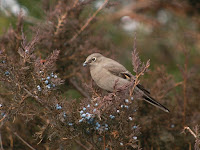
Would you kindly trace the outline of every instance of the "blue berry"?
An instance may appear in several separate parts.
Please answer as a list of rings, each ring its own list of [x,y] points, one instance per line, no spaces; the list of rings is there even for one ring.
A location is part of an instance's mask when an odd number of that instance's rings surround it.
[[[80,123],[83,122],[84,119],[83,118],[79,120]]]
[[[81,115],[83,112],[83,110],[81,110],[80,113]]]
[[[57,85],[54,84],[51,86],[55,87]]]
[[[176,126],[173,124],[172,123],[171,128],[174,128]]]
[[[44,79],[46,78],[41,78],[42,81],[46,80]]]
[[[134,119],[131,117],[129,117],[129,120],[132,121]]]
[[[6,114],[3,112],[1,112],[1,116],[4,117]]]
[[[82,114],[81,117],[84,118],[86,117],[86,114]]]
[[[134,99],[132,96],[131,98],[132,102]]]
[[[41,85],[37,85],[38,91],[41,91],[42,90],[40,86]]]
[[[108,124],[105,124],[105,127],[108,127]]]
[[[134,138],[132,139],[137,140],[137,137],[135,136],[132,137]]]
[[[124,107],[128,109],[130,107],[126,105]]]
[[[138,126],[133,126],[133,129],[136,129],[137,127]]]
[[[51,77],[54,77],[54,75],[55,74],[51,73]]]
[[[57,78],[57,75],[54,75],[54,78]]]
[[[59,110],[63,108],[58,104],[56,104],[56,109]]]
[[[64,119],[65,117],[66,119],[67,114],[66,116],[66,112],[63,112]]]
[[[123,106],[125,105],[121,105],[121,108],[125,107]]]
[[[85,109],[87,108],[83,107],[83,111],[87,110]]]
[[[47,80],[45,80],[45,84],[48,84],[50,82]]]
[[[98,103],[95,103],[95,106],[98,106]]]
[[[4,73],[6,76],[10,75],[10,73],[11,72],[7,71]]]
[[[49,81],[50,77],[50,76],[48,76],[47,78]]]
[[[108,128],[105,128],[106,131],[108,131]]]
[[[98,127],[102,126],[97,122],[96,121],[96,126]]]
[[[89,109],[90,105],[90,104],[88,104],[87,106]]]
[[[69,126],[72,126],[74,124],[72,123],[68,123]]]
[[[51,84],[49,84],[46,86],[49,90],[51,88]]]
[[[2,63],[6,63],[5,59],[4,61],[3,59]]]
[[[98,141],[102,141],[102,138],[98,138]]]
[[[127,99],[124,100],[126,101],[124,102],[129,103],[129,100]]]
[[[87,120],[91,119],[91,114],[87,114],[86,120],[87,118]]]
[[[117,114],[118,113],[121,111],[117,110]]]
[[[96,109],[94,109],[93,112],[96,112]]]
[[[111,115],[110,114],[110,118],[113,119],[115,118],[115,116]]]
[[[123,146],[123,144],[124,143],[120,142],[120,145]]]

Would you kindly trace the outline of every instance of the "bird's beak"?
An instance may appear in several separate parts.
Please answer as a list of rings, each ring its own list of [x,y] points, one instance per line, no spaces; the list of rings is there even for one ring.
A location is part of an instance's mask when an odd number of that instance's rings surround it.
[[[83,67],[87,66],[87,64],[89,63],[85,62],[83,63]]]

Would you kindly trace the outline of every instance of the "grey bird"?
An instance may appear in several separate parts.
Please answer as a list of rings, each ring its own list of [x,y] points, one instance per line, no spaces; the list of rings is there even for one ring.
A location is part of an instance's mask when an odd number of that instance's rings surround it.
[[[84,61],[83,66],[89,66],[90,72],[92,78],[99,87],[107,91],[112,92],[115,90],[113,89],[117,89],[121,87],[130,83],[130,79],[135,77],[124,67],[124,66],[112,59],[108,58],[104,56],[99,53],[93,53],[87,57],[85,63]],[[169,110],[164,106],[158,102],[153,98],[150,96],[150,92],[145,89],[141,84],[137,84],[134,90],[134,92],[139,92],[141,96],[142,94],[142,99],[151,104],[157,107],[166,112],[169,112]]]

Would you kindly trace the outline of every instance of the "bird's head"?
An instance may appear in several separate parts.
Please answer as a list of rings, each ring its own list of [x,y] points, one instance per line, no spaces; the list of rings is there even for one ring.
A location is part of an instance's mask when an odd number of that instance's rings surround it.
[[[99,53],[94,53],[90,55],[86,58],[86,60],[83,64],[84,67],[88,65],[91,66],[95,66],[96,64],[100,62],[103,57],[104,56]]]

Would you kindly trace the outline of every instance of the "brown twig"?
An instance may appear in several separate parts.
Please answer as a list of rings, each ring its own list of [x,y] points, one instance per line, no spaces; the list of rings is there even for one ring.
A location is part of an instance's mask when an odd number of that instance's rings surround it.
[[[105,7],[109,0],[105,0],[104,2],[94,13],[86,22],[81,28],[69,41],[70,43],[74,41],[78,36],[79,34],[85,30],[85,29],[96,16],[101,10]]]
[[[90,150],[88,148],[79,141],[77,140],[74,141],[86,150]]]
[[[168,93],[176,87],[182,85],[183,84],[182,80],[181,82],[176,83],[171,87],[167,89],[166,88],[166,92],[159,96],[157,96],[157,99],[161,99],[166,96],[166,93]]]
[[[105,136],[105,131],[104,133],[103,139],[104,145],[104,150],[106,149],[106,145]]]
[[[68,14],[68,11],[75,8],[77,5],[79,1],[80,0],[76,0],[73,5],[71,9],[70,9],[66,12],[60,17],[58,19],[58,23],[56,27],[56,30],[54,34],[57,36],[59,33],[62,27],[63,27],[64,21]]]
[[[87,98],[91,98],[90,97],[77,83],[73,80],[71,79],[69,80],[70,82],[81,94],[82,95]]]
[[[147,63],[147,64],[139,74],[135,76],[135,80],[133,88],[131,90],[130,95],[131,97],[136,86],[137,85],[139,84],[139,76],[140,78],[141,74],[142,76],[146,69],[147,70],[149,68],[150,64]]]
[[[0,119],[0,123],[1,122],[5,119],[7,115],[4,115],[2,119]]]
[[[26,145],[32,150],[37,150],[34,148],[29,144],[20,136],[19,136],[17,132],[13,132],[9,127],[6,128],[10,131],[18,138]]]
[[[197,135],[189,128],[191,127],[186,126],[188,127],[184,127],[184,131],[187,130],[196,138],[197,138]]]
[[[57,36],[60,31],[60,30],[63,26],[64,21],[67,16],[68,13],[67,12],[65,13],[60,17],[58,19],[58,23],[56,27],[56,30],[54,34]]]
[[[183,78],[183,92],[184,96],[183,94],[184,98],[184,104],[183,119],[183,125],[185,125],[186,112],[187,100],[187,86],[188,72],[188,53],[185,47],[183,49],[185,57],[184,63]]]
[[[75,8],[77,5],[79,1],[80,0],[75,0],[75,1],[72,8]]]
[[[93,148],[92,144],[87,141],[86,141],[88,145],[89,145],[91,146],[87,149],[90,150]]]
[[[184,100],[184,108],[183,117],[184,115],[183,121],[184,126],[185,124],[186,110],[187,101],[186,92],[187,76],[186,78],[184,74],[183,88]],[[187,72],[187,66],[185,63],[185,72]]]
[[[14,135],[18,137],[21,141],[31,149],[33,150],[37,150],[35,149],[23,139],[16,133],[18,132],[13,132]]]
[[[35,98],[36,102],[37,102],[43,107],[49,111],[50,111],[49,107],[45,105],[41,102],[41,98],[40,100],[39,97],[33,94],[25,88],[23,88],[24,92],[25,90],[27,94],[34,98]]]
[[[1,150],[4,150],[2,142],[2,137],[0,132],[0,140]]]

